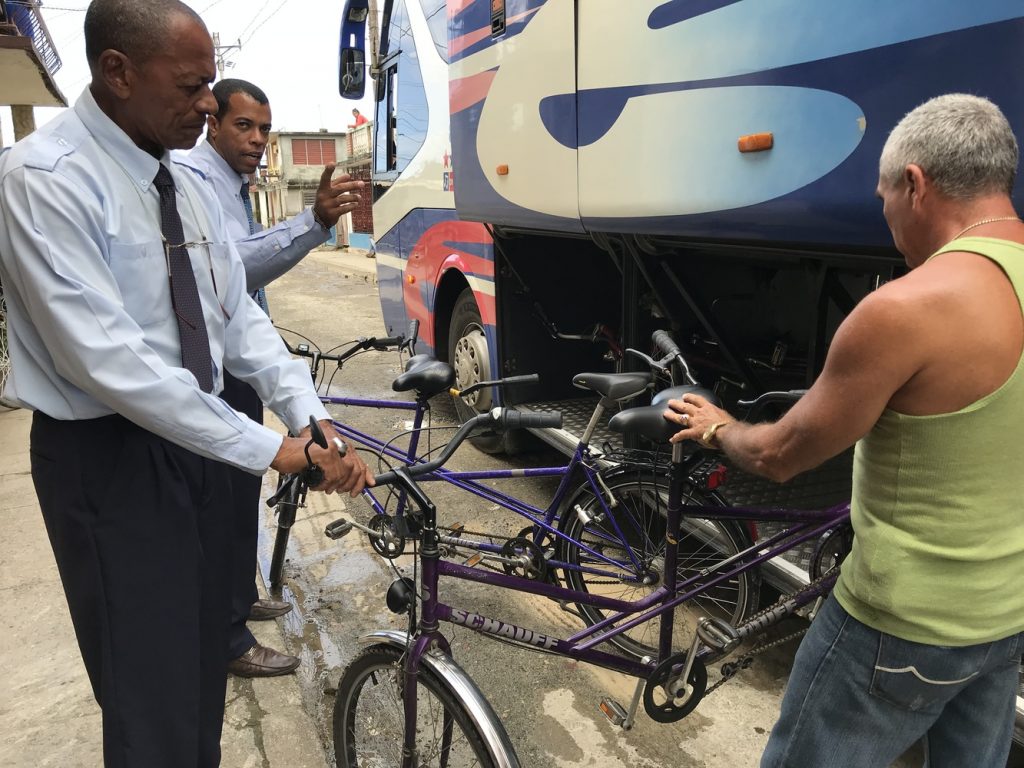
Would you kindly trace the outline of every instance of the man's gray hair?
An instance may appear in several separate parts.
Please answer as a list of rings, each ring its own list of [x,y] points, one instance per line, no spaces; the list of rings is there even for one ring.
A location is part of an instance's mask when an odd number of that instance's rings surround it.
[[[104,50],[113,49],[121,52],[138,62],[145,60],[152,53],[163,50],[166,43],[167,31],[173,16],[183,14],[203,23],[201,17],[191,8],[178,0],[92,0],[85,16],[84,29],[87,60],[91,68],[97,63],[100,55]]]
[[[987,99],[967,94],[948,94],[933,98],[908,113],[890,133],[880,158],[880,180],[891,186],[898,185],[907,165],[914,164],[920,166],[939,192],[951,198],[964,200],[995,193],[1012,194],[1020,154],[1016,139],[1007,119],[996,105]]]

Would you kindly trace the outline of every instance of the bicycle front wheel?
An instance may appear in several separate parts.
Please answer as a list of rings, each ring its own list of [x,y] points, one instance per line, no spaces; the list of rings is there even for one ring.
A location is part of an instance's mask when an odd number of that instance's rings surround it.
[[[639,601],[663,584],[668,478],[663,472],[628,470],[608,475],[605,483],[618,503],[607,512],[588,486],[579,489],[563,510],[560,528],[569,538],[560,540],[566,584],[574,590],[626,601]],[[701,617],[716,617],[737,626],[757,605],[759,575],[753,570],[737,574],[677,607],[674,613],[673,646],[677,652],[686,650]],[[745,549],[750,539],[735,521],[683,517],[680,525],[676,575],[677,585]],[[613,637],[609,641],[631,655],[657,657],[661,621],[659,617]],[[684,487],[683,506],[725,506],[718,495]],[[577,603],[578,610],[589,627],[605,619],[608,612],[589,604]],[[696,588],[694,584],[680,592]]]
[[[3,391],[10,373],[11,365],[7,334],[6,308],[1,287],[0,290],[0,407],[11,409],[19,408],[19,404],[15,401],[4,397]]]
[[[338,686],[333,715],[333,738],[337,768],[401,768],[405,725],[403,690],[405,653],[397,648],[381,645],[369,648],[353,660],[344,673]],[[418,768],[493,768],[496,764],[464,705],[448,684],[425,665],[421,665],[417,678],[416,756],[413,764]]]
[[[272,590],[279,589],[283,581],[283,570],[290,534],[290,529],[295,520],[298,506],[300,502],[300,483],[294,481],[286,494],[278,501],[277,525],[269,572],[269,582]],[[289,476],[283,474],[279,475],[278,489],[286,481]]]

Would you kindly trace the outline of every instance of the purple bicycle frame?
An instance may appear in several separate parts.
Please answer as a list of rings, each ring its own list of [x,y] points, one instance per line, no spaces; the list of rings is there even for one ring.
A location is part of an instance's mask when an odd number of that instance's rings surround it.
[[[422,655],[435,645],[450,656],[449,644],[439,630],[440,622],[454,623],[486,636],[497,637],[529,650],[538,650],[589,663],[638,678],[646,678],[671,655],[672,615],[675,608],[739,573],[752,569],[793,547],[842,524],[849,518],[849,504],[841,504],[825,510],[764,510],[743,508],[687,507],[687,517],[709,517],[795,523],[791,527],[677,584],[674,547],[667,547],[664,571],[665,584],[639,601],[623,601],[496,572],[481,571],[440,559],[436,526],[436,511],[427,499],[423,543],[420,580],[421,611],[414,642],[405,661],[404,673],[408,682],[415,680]],[[441,602],[437,585],[442,576],[466,580],[567,602],[588,604],[616,612],[603,621],[563,639]],[[635,626],[662,616],[658,658],[635,661],[599,650],[594,647]],[[829,592],[837,576],[834,569],[796,594],[780,601],[775,610],[734,628],[741,639],[755,634]],[[677,538],[681,519],[680,490],[683,481],[680,470],[674,467],[667,518],[666,539]],[[405,686],[406,749],[403,765],[411,765],[417,713],[416,684]],[[613,627],[613,625],[636,613],[635,618]],[[416,501],[426,498],[420,491]]]
[[[597,474],[589,463],[589,445],[581,442],[568,462],[559,466],[521,469],[502,469],[471,471],[458,471],[441,468],[417,479],[421,481],[443,481],[526,518],[530,523],[555,539],[568,539],[565,533],[558,530],[556,516],[563,502],[573,489],[571,484],[578,468],[600,503],[620,541],[626,541],[615,515],[610,511],[596,480]],[[414,402],[325,396],[320,398],[323,403],[372,408],[414,411],[409,447],[404,450],[340,421],[333,421],[334,430],[345,437],[386,457],[408,465],[425,462],[416,455],[427,405],[418,400]],[[477,482],[483,480],[540,477],[560,477],[561,481],[548,507],[542,509]],[[573,544],[594,559],[618,571],[604,570],[591,566],[580,566],[559,561],[550,561],[553,567],[572,568],[605,577],[618,578],[622,576],[621,568],[629,566],[635,571],[641,565],[631,547],[622,547],[630,561],[624,564],[580,542],[573,540]],[[376,514],[386,514],[385,508],[369,488],[362,493]],[[500,554],[501,546],[485,542],[476,542],[476,549],[492,554]],[[396,516],[403,513],[406,502],[404,492],[399,498]]]

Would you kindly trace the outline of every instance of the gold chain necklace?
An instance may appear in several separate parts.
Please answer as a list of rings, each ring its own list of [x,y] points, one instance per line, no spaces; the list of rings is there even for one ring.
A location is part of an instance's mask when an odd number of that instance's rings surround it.
[[[1005,221],[1020,221],[1019,216],[1004,216],[984,219],[969,225],[952,238],[951,242],[960,238],[967,232],[977,227],[987,224]]]

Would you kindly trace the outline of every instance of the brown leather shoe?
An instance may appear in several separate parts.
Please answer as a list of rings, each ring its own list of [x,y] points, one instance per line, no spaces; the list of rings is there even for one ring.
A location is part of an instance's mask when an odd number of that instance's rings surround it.
[[[259,599],[252,605],[249,620],[259,621],[272,619],[286,614],[292,610],[292,604],[288,602],[268,599]]]
[[[228,672],[234,675],[244,677],[268,677],[288,674],[294,672],[300,663],[300,658],[280,653],[273,649],[261,645],[257,643],[244,654],[237,658],[228,662]]]

